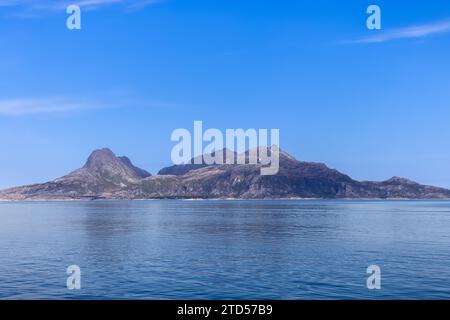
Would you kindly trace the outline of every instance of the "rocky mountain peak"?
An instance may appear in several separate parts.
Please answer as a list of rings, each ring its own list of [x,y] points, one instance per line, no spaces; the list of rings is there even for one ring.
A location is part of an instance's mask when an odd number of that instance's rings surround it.
[[[408,179],[396,176],[393,177],[385,181],[385,183],[394,184],[415,184],[417,183],[413,181]]]
[[[151,174],[144,170],[140,168],[134,166],[129,158],[125,156],[117,157],[111,150],[107,148],[102,148],[104,149],[99,149],[92,152],[83,168],[88,170],[94,173],[99,173],[104,174],[105,172],[113,176],[116,175],[120,175],[125,178],[134,179],[140,179],[145,178],[151,176]]]
[[[107,148],[103,148],[103,149],[94,150],[90,155],[85,165],[84,164],[84,168],[97,168],[102,166],[107,163],[113,163],[117,161],[117,157],[115,155],[111,150]]]

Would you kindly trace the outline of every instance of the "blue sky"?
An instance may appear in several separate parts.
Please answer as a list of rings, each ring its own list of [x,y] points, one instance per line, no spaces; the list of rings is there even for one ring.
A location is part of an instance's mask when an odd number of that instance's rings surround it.
[[[82,30],[70,31],[66,28],[66,4],[75,2],[40,0],[0,0],[0,113],[1,169],[0,188],[50,180],[80,167],[93,149],[109,146],[116,154],[129,156],[135,164],[155,173],[159,168],[170,164],[171,134],[175,128],[192,128],[194,120],[202,120],[205,128],[280,128],[280,146],[300,160],[319,161],[361,180],[383,180],[395,175],[407,177],[424,183],[450,187],[450,105],[450,4],[449,0],[417,1],[334,1],[172,0],[151,1],[123,0],[79,0],[82,11]],[[376,31],[366,29],[366,8],[371,4],[380,5],[382,12],[382,30]]]

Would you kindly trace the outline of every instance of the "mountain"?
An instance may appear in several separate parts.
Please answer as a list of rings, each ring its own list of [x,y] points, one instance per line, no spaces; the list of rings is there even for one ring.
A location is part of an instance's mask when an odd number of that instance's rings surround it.
[[[263,165],[258,160],[258,164],[206,164],[202,158],[198,159],[199,164],[176,165],[161,169],[156,177],[142,169],[135,167],[127,157],[116,157],[110,149],[101,149],[93,152],[83,167],[61,178],[45,183],[19,187],[0,191],[0,200],[63,199],[159,199],[164,198],[177,199],[199,198],[204,199],[224,199],[228,198],[253,199],[322,198],[331,199],[341,199],[345,198],[358,199],[364,198],[371,199],[450,199],[450,190],[436,187],[422,185],[407,179],[396,177],[381,182],[365,181],[357,181],[344,174],[321,163],[299,161],[280,149],[279,172],[275,175],[261,175],[260,170]],[[231,152],[232,157],[243,156],[248,160],[251,154],[248,150],[245,154],[239,155]],[[222,154],[229,154],[231,151],[225,150]]]
[[[32,199],[36,198],[49,199],[60,199],[90,197],[96,197],[102,194],[112,193],[126,187],[131,184],[137,183],[142,179],[149,177],[151,174],[142,169],[135,167],[127,157],[116,157],[114,153],[106,148],[99,150],[95,150],[89,157],[85,165],[81,168],[74,171],[67,175],[49,182],[41,184],[37,184],[13,188],[4,191],[0,191],[0,198],[25,199]]]

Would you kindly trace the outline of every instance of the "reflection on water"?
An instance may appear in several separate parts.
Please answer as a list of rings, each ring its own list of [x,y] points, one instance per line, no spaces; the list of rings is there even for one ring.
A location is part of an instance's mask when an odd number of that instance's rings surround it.
[[[44,202],[0,203],[0,298],[66,299],[121,299],[125,298],[150,299],[261,299],[418,298],[449,298],[450,280],[450,202],[376,201],[114,201],[110,202]],[[80,265],[82,272],[82,290],[70,291],[66,289],[66,267],[73,264]],[[372,264],[380,265],[382,272],[382,290],[366,289],[366,267]]]

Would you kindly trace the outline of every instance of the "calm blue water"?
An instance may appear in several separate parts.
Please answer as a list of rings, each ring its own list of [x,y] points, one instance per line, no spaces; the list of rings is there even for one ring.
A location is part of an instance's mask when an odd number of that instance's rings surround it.
[[[368,201],[119,201],[115,202],[44,202],[0,203],[0,298],[5,299],[232,299],[326,299],[359,298],[433,299],[450,298],[450,202]],[[367,290],[366,285],[366,267],[372,264],[380,265],[382,275],[382,290]],[[81,290],[67,290],[66,285],[66,267],[73,264],[79,265],[82,273]]]

